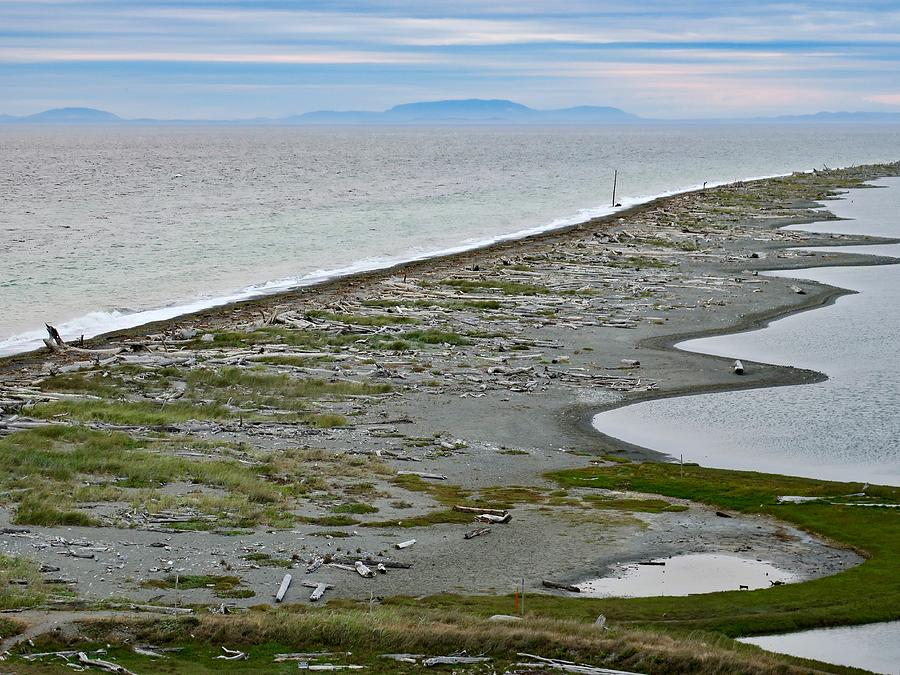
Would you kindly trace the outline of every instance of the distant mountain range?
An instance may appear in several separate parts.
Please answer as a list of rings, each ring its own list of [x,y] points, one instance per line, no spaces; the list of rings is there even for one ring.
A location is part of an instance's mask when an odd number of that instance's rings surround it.
[[[880,112],[822,112],[814,114],[736,119],[703,119],[667,120],[643,118],[614,107],[596,106],[582,106],[549,110],[539,110],[508,100],[463,99],[421,102],[398,105],[385,111],[317,111],[280,118],[263,118],[236,120],[196,120],[126,119],[106,111],[90,108],[69,107],[53,109],[27,116],[0,115],[0,124],[83,125],[158,125],[209,124],[266,126],[289,125],[420,125],[436,124],[459,125],[487,124],[576,125],[698,123],[900,123],[900,113]]]

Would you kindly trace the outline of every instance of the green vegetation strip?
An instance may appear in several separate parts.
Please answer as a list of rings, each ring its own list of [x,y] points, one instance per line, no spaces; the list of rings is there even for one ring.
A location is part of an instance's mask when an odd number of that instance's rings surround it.
[[[713,593],[682,597],[660,597],[625,599],[587,599],[537,595],[529,600],[529,611],[541,616],[578,617],[589,622],[602,612],[611,622],[668,629],[705,630],[736,636],[900,619],[900,513],[896,508],[853,506],[846,501],[879,504],[899,503],[900,488],[868,486],[865,497],[846,497],[863,492],[863,484],[832,482],[759,473],[712,469],[691,465],[647,463],[585,468],[553,473],[548,476],[566,487],[630,490],[690,500],[746,514],[773,516],[862,553],[868,560],[842,573],[806,582],[753,591]],[[414,602],[490,614],[508,611],[509,598],[452,596],[445,595]],[[821,497],[826,499],[798,504],[777,504],[778,495]],[[394,599],[394,603],[407,604],[407,599]]]

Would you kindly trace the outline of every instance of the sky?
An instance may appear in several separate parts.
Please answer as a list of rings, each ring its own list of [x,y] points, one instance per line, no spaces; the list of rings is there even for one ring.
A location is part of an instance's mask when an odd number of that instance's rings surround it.
[[[276,117],[322,109],[382,110],[399,103],[450,98],[505,98],[543,109],[580,105],[610,105],[648,117],[732,117],[840,110],[900,111],[900,0],[831,0],[771,2],[700,0],[507,0],[328,0],[0,0],[0,113],[21,115],[61,106],[95,106],[128,117],[187,118]]]

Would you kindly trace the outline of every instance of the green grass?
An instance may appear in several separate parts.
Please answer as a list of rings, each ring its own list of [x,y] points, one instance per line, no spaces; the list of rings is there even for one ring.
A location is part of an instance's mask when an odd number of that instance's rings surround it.
[[[283,525],[282,511],[274,506],[283,503],[291,489],[268,482],[260,476],[261,472],[275,472],[277,467],[265,465],[249,468],[231,459],[199,461],[167,453],[172,449],[168,439],[138,440],[120,432],[105,432],[70,426],[54,426],[19,432],[0,439],[0,487],[13,491],[6,500],[18,500],[15,518],[17,523],[41,525],[91,525],[95,522],[88,514],[75,508],[80,501],[124,501],[153,512],[185,505],[221,517],[218,526],[233,525],[240,526],[259,521]],[[160,494],[156,488],[175,479],[228,490],[228,496],[211,496],[200,493],[182,496]],[[210,449],[204,442],[179,439],[177,449]],[[102,477],[110,482],[85,487],[84,476]],[[213,526],[204,521],[204,529]]]
[[[249,589],[240,588],[241,580],[238,576],[222,575],[170,575],[162,579],[152,579],[144,581],[140,586],[147,588],[189,590],[194,589],[210,589],[217,597],[228,598],[240,598],[253,597],[254,593]]]
[[[436,345],[441,344],[447,344],[459,346],[468,345],[473,343],[458,333],[434,329],[428,329],[426,330],[417,330],[404,332],[400,337],[405,341]]]
[[[97,400],[73,400],[36,404],[29,413],[37,418],[75,420],[127,426],[165,426],[197,420],[201,421],[230,419],[238,415],[219,404],[202,405],[180,402],[165,404],[146,401],[137,402]]]
[[[39,605],[45,602],[49,593],[37,565],[31,561],[23,558],[0,555],[0,609],[8,610]],[[6,635],[10,634],[9,627],[5,622],[0,622],[0,634]],[[26,581],[25,585],[13,582],[17,581]]]
[[[202,395],[207,394],[213,395],[218,399],[269,400],[281,407],[296,407],[296,401],[313,398],[338,398],[346,396],[377,395],[391,391],[390,385],[381,383],[373,384],[362,382],[340,381],[328,381],[321,379],[308,379],[294,378],[289,375],[237,368],[219,368],[191,370],[186,379],[190,388]]]
[[[357,525],[361,522],[345,514],[332,515],[317,517],[301,516],[296,519],[301,522],[319,526],[336,527]]]
[[[530,602],[530,611],[543,616],[579,617],[587,622],[602,612],[614,623],[683,631],[711,631],[733,636],[900,619],[900,578],[895,571],[900,567],[900,513],[894,508],[856,507],[841,503],[776,504],[778,495],[818,496],[845,502],[844,496],[862,491],[861,483],[840,483],[759,473],[709,469],[691,465],[644,463],[589,468],[552,473],[548,476],[567,487],[629,490],[700,502],[713,507],[746,514],[772,516],[861,552],[868,558],[864,563],[833,576],[756,591],[715,593],[691,596],[624,599],[589,599],[536,596]],[[420,601],[432,605],[489,614],[508,610],[505,598],[447,596]],[[867,501],[897,503],[900,492],[899,488],[870,486]]]
[[[680,504],[674,504],[662,499],[617,499],[602,497],[587,497],[583,500],[594,508],[635,512],[659,513],[662,512],[680,512],[688,510],[688,506]]]
[[[393,387],[384,383],[377,383],[293,377],[285,373],[275,373],[262,368],[247,369],[227,367],[218,369],[195,369],[182,374],[187,387],[181,399],[164,403],[148,400],[123,400],[126,394],[134,395],[134,388],[122,384],[117,390],[116,399],[60,401],[35,405],[30,411],[34,416],[49,419],[70,419],[127,426],[167,426],[193,421],[228,420],[242,418],[253,420],[276,419],[284,421],[300,421],[319,428],[345,426],[348,422],[343,416],[330,413],[317,414],[305,412],[312,401],[339,401],[352,396],[375,396],[390,392]],[[64,384],[67,388],[94,394],[102,390],[94,383],[98,378],[79,374],[80,379],[69,378]],[[146,386],[154,380],[159,390],[165,389],[159,374],[148,370],[140,381]],[[259,410],[279,410],[277,415],[262,415]],[[105,380],[100,382],[107,393],[111,390]]]
[[[242,558],[248,561],[253,562],[263,567],[272,567],[289,568],[293,567],[293,560],[288,558],[276,558],[267,553],[257,552],[259,553],[250,553],[242,556]]]
[[[25,495],[18,504],[13,522],[17,524],[24,524],[51,527],[56,526],[95,526],[99,524],[87,513],[72,508],[60,509],[56,507],[60,502],[59,495],[53,495],[43,492],[33,492]]]
[[[253,362],[271,365],[280,366],[309,367],[317,367],[324,363],[334,363],[335,357],[325,355],[321,356],[275,355],[268,355],[266,356],[250,358]]]
[[[368,504],[357,502],[351,502],[334,506],[331,508],[332,512],[342,514],[365,514],[374,513],[380,510],[376,507]]]
[[[526,283],[500,280],[501,279],[483,279],[479,280],[465,279],[447,279],[441,282],[445,285],[453,287],[466,292],[482,290],[495,290],[507,295],[522,295],[529,296],[549,294],[551,290],[545,286]]]
[[[341,313],[336,313],[318,310],[307,312],[307,316],[314,318],[320,318],[347,324],[352,325],[376,327],[406,324],[414,324],[418,321],[411,317],[387,314],[369,315],[360,315]]]

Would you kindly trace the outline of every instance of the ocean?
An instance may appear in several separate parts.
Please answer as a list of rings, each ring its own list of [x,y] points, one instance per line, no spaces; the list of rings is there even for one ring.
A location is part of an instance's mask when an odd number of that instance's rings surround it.
[[[570,224],[610,212],[613,171],[619,173],[618,201],[626,206],[664,194],[709,184],[821,167],[897,160],[900,156],[900,126],[723,125],[707,127],[676,125],[575,128],[492,127],[402,128],[114,127],[0,127],[0,356],[39,347],[45,321],[58,326],[65,336],[92,335],[345,274]]]

